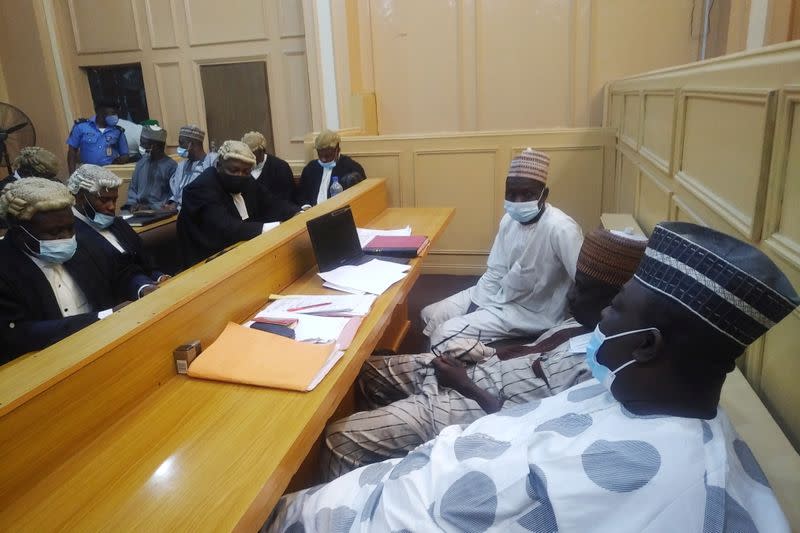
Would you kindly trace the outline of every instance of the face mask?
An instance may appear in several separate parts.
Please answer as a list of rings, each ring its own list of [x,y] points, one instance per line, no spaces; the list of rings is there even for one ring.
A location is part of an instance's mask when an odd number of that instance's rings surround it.
[[[117,115],[110,115],[106,116],[105,121],[107,126],[112,127],[118,124],[119,118]]]
[[[115,216],[97,212],[93,207],[84,194],[84,210],[91,224],[100,229],[105,229],[111,226],[115,220]]]
[[[322,168],[327,170],[331,170],[336,166],[336,162],[335,160],[325,163],[318,159],[318,163]]]
[[[593,376],[605,386],[607,390],[611,391],[611,386],[618,372],[624,368],[636,362],[635,358],[612,370],[598,362],[597,357],[600,348],[608,340],[646,331],[659,331],[658,328],[646,328],[623,332],[613,335],[607,336],[600,331],[598,324],[589,340],[586,349],[586,356],[587,364]]]
[[[183,158],[187,158],[188,156],[188,148],[177,147],[176,151],[178,156],[182,157]]]
[[[41,240],[37,239],[24,228],[21,226],[17,226],[39,243],[39,253],[35,253],[26,245],[30,253],[44,262],[60,264],[70,260],[75,254],[77,247],[77,243],[75,235],[70,238],[65,239],[45,240]]]
[[[143,156],[148,155],[149,155],[151,151],[151,149],[145,149],[144,147],[140,146],[138,148],[139,153]]]
[[[538,216],[541,211],[539,203],[544,192],[544,188],[538,199],[534,201],[524,202],[513,202],[506,200],[504,202],[504,208],[511,218],[521,223],[525,223],[529,222]]]
[[[225,191],[231,194],[241,193],[249,182],[253,179],[251,175],[245,176],[241,176],[228,174],[221,171],[218,171],[219,180]]]

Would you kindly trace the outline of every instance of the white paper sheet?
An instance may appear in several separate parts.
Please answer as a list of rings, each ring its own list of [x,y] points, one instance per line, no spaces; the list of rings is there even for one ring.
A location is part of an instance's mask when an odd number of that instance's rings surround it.
[[[357,228],[357,232],[362,249],[376,236],[411,236],[411,226],[405,226],[407,227],[397,229],[385,230],[362,228]]]
[[[411,266],[374,259],[359,266],[346,265],[330,271],[317,274],[325,281],[339,286],[358,290],[377,295],[382,294],[392,285],[406,276]]]
[[[292,318],[298,321],[297,325],[294,328],[295,336],[295,340],[303,342],[313,342],[324,343],[338,340],[343,330],[350,320],[348,317],[322,317],[297,313],[279,312],[268,309],[264,309],[255,316],[258,318]]]

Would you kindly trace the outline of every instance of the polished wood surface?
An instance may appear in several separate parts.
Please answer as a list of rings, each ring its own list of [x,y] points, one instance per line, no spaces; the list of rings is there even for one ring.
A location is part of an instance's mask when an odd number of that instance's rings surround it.
[[[151,230],[170,224],[175,224],[177,220],[177,214],[176,214],[148,225],[133,227],[134,231],[139,234],[145,233]]]
[[[422,259],[416,259],[410,275],[379,297],[346,354],[313,392],[300,393],[189,379],[175,374],[170,350],[179,343],[198,337],[207,345],[229,320],[242,320],[264,305],[268,293],[327,293],[307,259],[308,239],[285,224],[266,249],[257,239],[244,244],[189,275],[180,277],[158,292],[122,311],[138,306],[139,327],[117,339],[103,321],[49,349],[35,354],[40,362],[57,354],[68,360],[72,348],[86,353],[103,352],[89,362],[59,361],[68,375],[50,376],[42,366],[37,377],[21,371],[30,358],[0,371],[0,392],[4,402],[0,427],[0,451],[6,459],[0,494],[0,528],[15,530],[136,530],[145,531],[257,529],[265,519],[354,380],[361,365],[383,335],[395,311],[418,276]],[[326,211],[350,202],[359,225],[388,228],[411,224],[414,232],[436,238],[452,216],[452,208],[385,209],[385,185],[369,179],[366,186],[326,207]],[[29,383],[16,385],[13,395],[6,388],[12,376],[27,377]],[[38,393],[24,391],[40,382]]]

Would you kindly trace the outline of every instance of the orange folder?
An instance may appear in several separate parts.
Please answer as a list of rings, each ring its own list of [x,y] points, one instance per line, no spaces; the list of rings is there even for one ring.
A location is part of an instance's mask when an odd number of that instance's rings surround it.
[[[336,343],[320,344],[302,343],[280,336],[246,327],[230,322],[219,337],[194,360],[189,367],[187,373],[190,377],[300,391],[311,390],[319,381],[318,376],[337,352]]]

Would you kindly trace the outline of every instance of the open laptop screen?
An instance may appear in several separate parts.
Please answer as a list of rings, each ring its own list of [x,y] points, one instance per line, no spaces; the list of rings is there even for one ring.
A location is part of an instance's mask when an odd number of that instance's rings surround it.
[[[334,269],[362,256],[363,255],[351,210],[349,205],[311,220],[307,221],[307,228],[320,272],[324,272]]]

